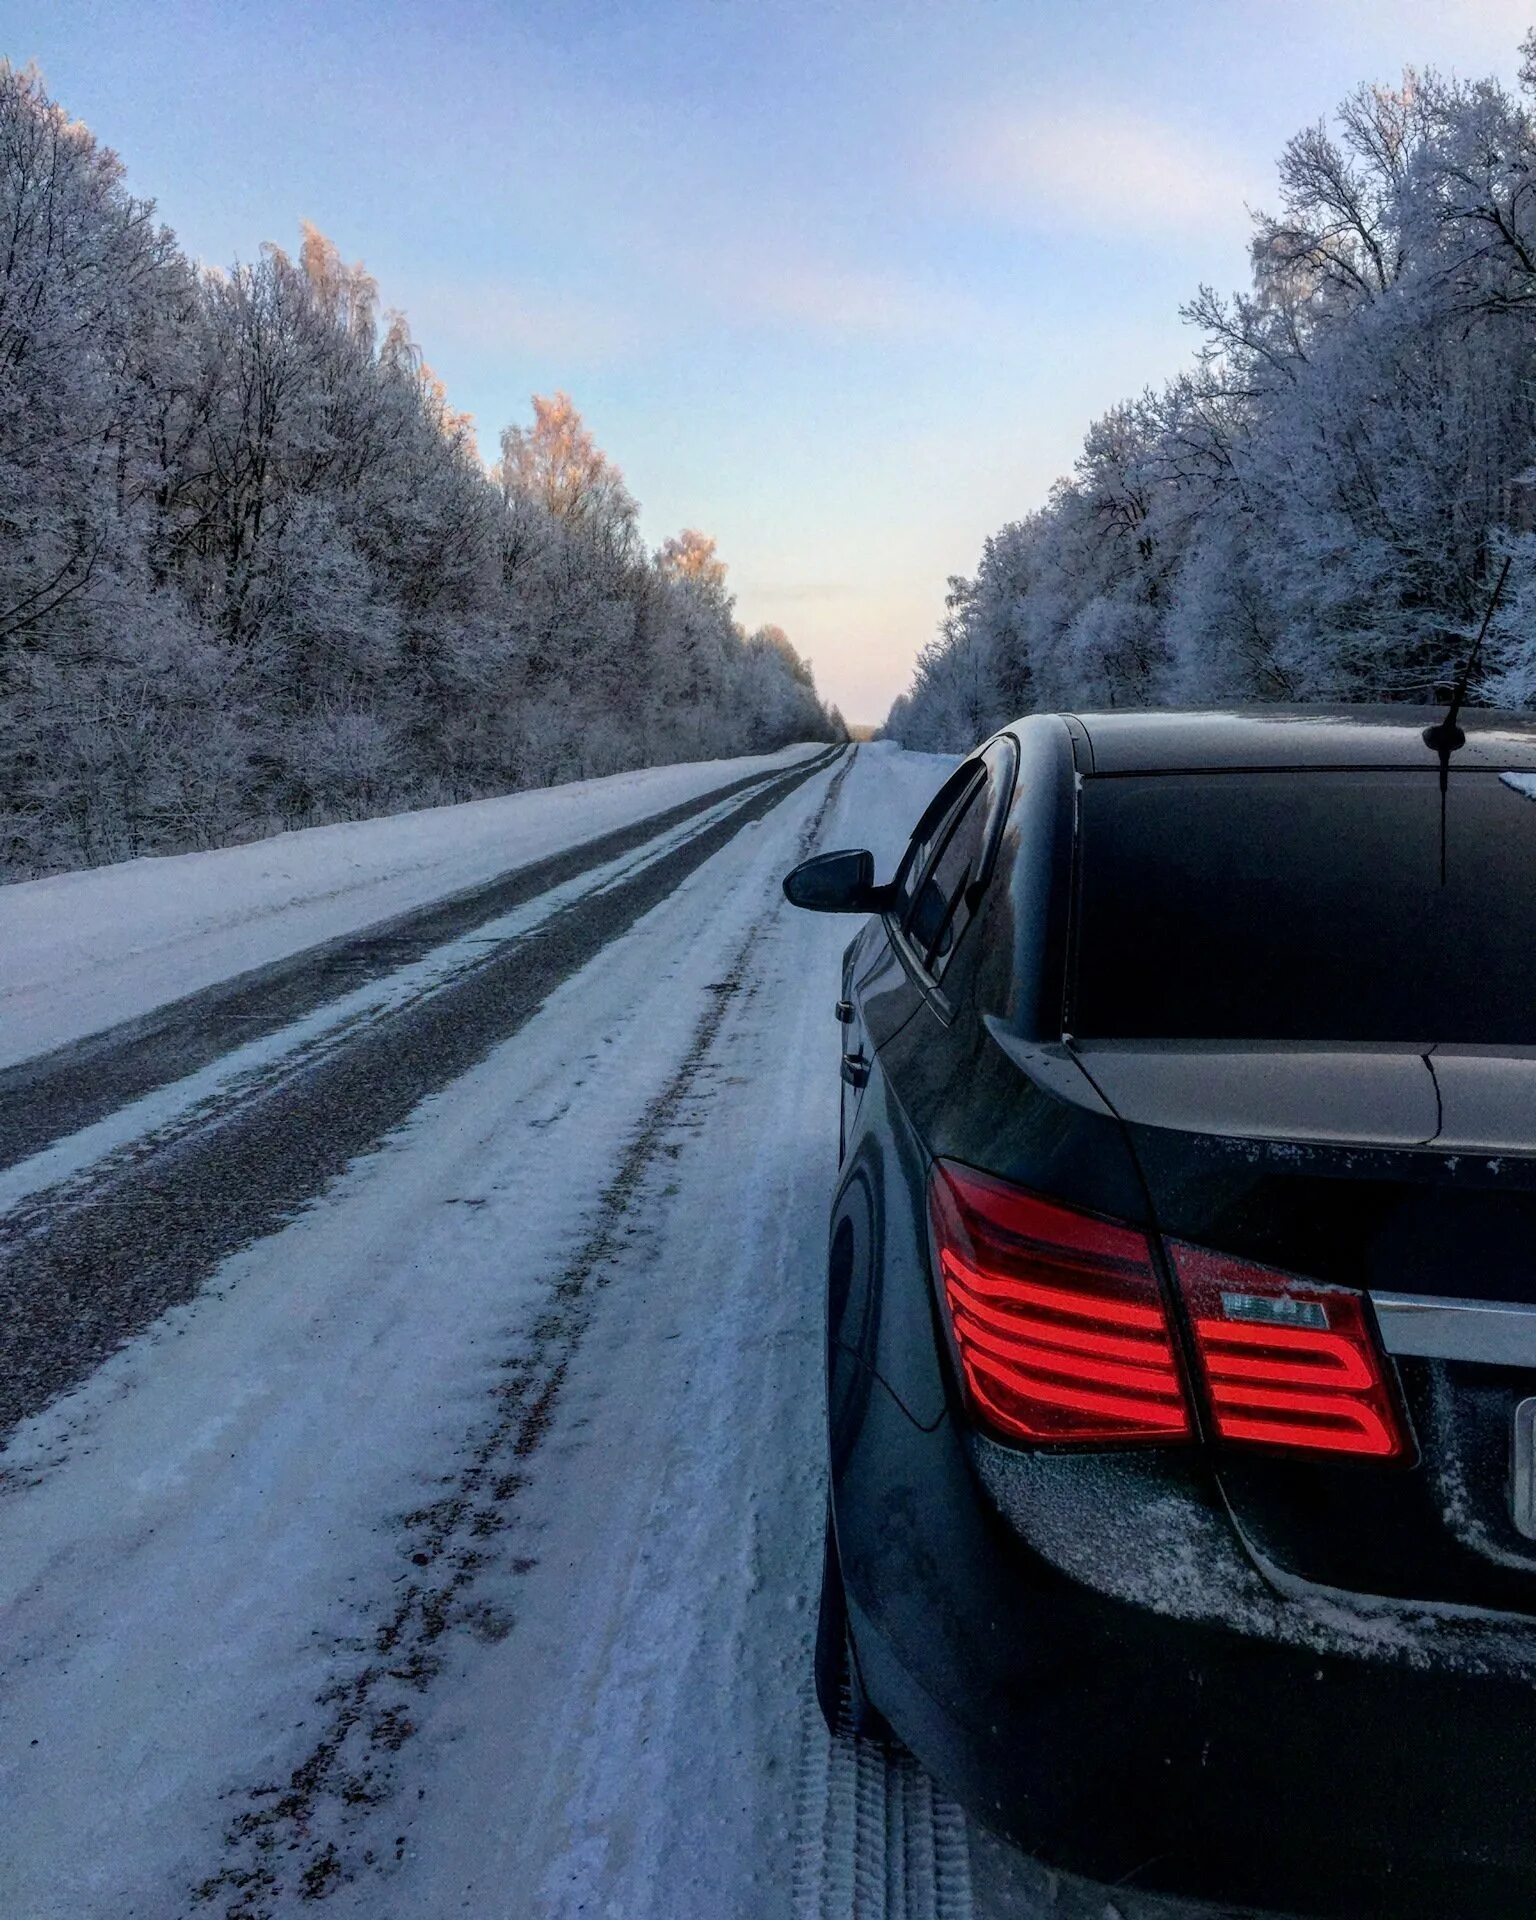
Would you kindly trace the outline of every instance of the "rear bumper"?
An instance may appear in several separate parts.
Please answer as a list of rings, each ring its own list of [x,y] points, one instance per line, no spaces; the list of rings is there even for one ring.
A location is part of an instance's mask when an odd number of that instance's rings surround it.
[[[1399,1609],[1363,1615],[1336,1596],[1282,1597],[1256,1573],[1188,1456],[1024,1456],[961,1439],[949,1419],[928,1432],[877,1413],[879,1484],[859,1486],[861,1446],[843,1465],[837,1515],[857,1656],[870,1697],[913,1750],[976,1816],[1049,1864],[1101,1881],[1285,1913],[1479,1920],[1536,1912],[1536,1638],[1498,1622],[1409,1618]]]

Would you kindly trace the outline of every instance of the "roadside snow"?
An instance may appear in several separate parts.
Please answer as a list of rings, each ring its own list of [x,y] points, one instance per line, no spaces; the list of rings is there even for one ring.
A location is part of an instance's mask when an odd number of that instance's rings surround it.
[[[648,769],[459,805],[281,834],[261,841],[207,852],[144,859],[0,887],[0,1067],[136,1016],[220,980],[386,919],[778,765],[789,765],[823,749],[807,743],[775,754]]]

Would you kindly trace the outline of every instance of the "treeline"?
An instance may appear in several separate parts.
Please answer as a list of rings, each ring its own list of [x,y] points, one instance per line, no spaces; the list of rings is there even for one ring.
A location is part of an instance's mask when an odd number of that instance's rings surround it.
[[[1327,124],[1299,133],[1280,159],[1278,214],[1255,217],[1252,290],[1227,300],[1204,288],[1184,312],[1205,339],[1195,367],[1163,390],[1116,408],[1091,428],[1072,477],[1058,484],[1045,507],[988,539],[975,578],[951,580],[946,615],[886,729],[908,745],[959,751],[1009,717],[1036,708],[1258,701],[1424,701],[1453,680],[1506,554],[1514,560],[1473,693],[1485,703],[1527,705],[1536,693],[1536,149],[1536,33],[1525,41],[1521,99],[1489,80],[1468,83],[1409,73],[1400,89],[1361,88]]]
[[[759,750],[841,732],[817,697],[809,668],[778,629],[740,630],[713,542],[693,531],[646,552],[633,498],[564,395],[535,401],[533,422],[502,434],[500,463],[486,471],[468,417],[453,411],[398,314],[380,315],[375,283],[308,227],[297,260],[275,247],[225,273],[195,267],[147,202],[128,193],[119,161],[49,98],[36,74],[0,64],[0,873],[8,876],[229,841],[289,826],[468,798],[645,764]]]

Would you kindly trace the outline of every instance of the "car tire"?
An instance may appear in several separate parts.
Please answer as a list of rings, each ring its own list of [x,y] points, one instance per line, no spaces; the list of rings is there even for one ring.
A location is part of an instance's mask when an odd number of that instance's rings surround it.
[[[833,1738],[865,1738],[888,1744],[891,1738],[886,1722],[869,1701],[862,1684],[853,1643],[844,1586],[830,1509],[825,1522],[823,1563],[814,1655],[816,1699]]]

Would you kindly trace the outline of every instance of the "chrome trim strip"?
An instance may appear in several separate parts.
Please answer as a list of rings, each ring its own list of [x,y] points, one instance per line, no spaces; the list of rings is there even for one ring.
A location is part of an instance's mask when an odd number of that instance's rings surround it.
[[[1476,1300],[1459,1300],[1376,1291],[1370,1294],[1385,1347],[1393,1354],[1536,1368],[1536,1306]]]

